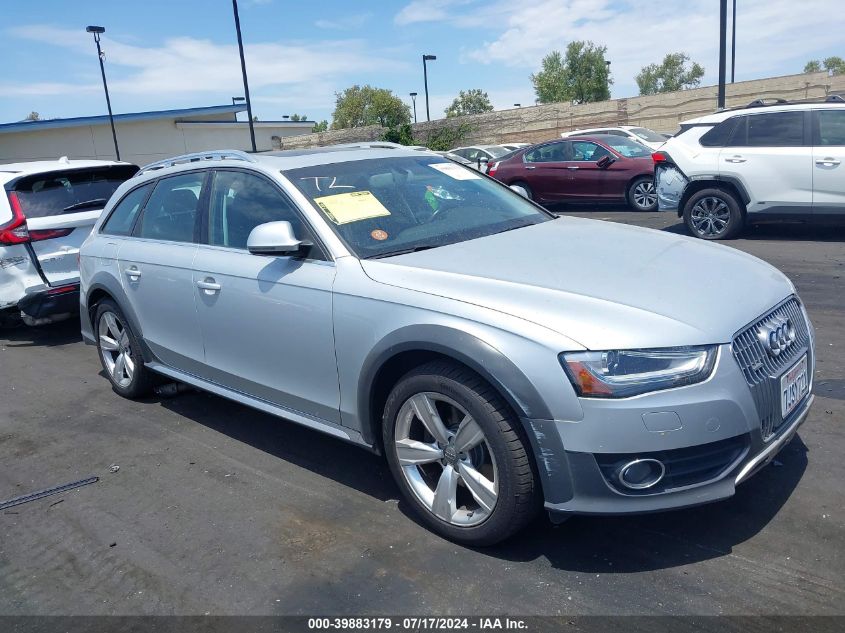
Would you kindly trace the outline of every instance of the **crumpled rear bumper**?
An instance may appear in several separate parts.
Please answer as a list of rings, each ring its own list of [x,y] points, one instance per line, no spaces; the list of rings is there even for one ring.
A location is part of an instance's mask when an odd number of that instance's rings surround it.
[[[16,310],[18,302],[26,296],[28,290],[45,284],[40,275],[24,245],[0,246],[0,310],[11,309]]]
[[[655,172],[655,180],[658,199],[658,210],[663,211],[679,211],[680,201],[687,186],[689,181],[680,170],[676,167],[668,165],[657,165]]]

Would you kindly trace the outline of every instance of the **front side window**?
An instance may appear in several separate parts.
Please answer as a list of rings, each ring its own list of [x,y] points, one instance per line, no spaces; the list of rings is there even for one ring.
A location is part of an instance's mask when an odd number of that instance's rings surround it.
[[[535,148],[524,155],[525,162],[533,163],[546,162],[562,162],[566,160],[566,142],[558,142],[544,145]]]
[[[24,177],[15,183],[15,191],[25,217],[32,218],[51,216],[102,209],[116,189],[125,181],[132,177],[139,169],[133,165],[116,165],[105,167],[60,171]]]
[[[303,225],[300,217],[290,201],[273,185],[263,177],[257,175],[239,171],[218,171],[214,176],[209,204],[208,244],[246,250],[249,235],[256,226],[272,221],[287,221],[291,223],[294,233],[300,240],[305,239]]]
[[[143,211],[136,233],[138,237],[150,239],[181,242],[193,242],[200,196],[206,172],[195,172],[160,179],[157,183]]]
[[[130,234],[143,203],[153,186],[152,182],[144,185],[133,190],[123,197],[115,207],[102,228],[101,233],[109,235],[120,235],[125,236]]]
[[[751,115],[747,116],[746,146],[778,147],[799,146],[803,145],[804,131],[804,113],[800,111],[781,112]]]
[[[638,141],[634,141],[626,137],[616,137],[614,136],[604,141],[606,145],[609,145],[615,152],[624,157],[634,158],[651,157],[652,150]]]
[[[597,161],[603,157],[609,155],[609,151],[595,143],[583,141],[574,141],[572,144],[572,161],[581,162],[593,162]]]
[[[839,109],[835,110],[822,110],[817,112],[818,128],[814,145],[821,146],[845,146],[845,109]]]
[[[517,194],[481,175],[477,171],[440,158],[422,156],[359,160],[286,170],[284,174],[313,204],[325,221],[344,241],[353,253],[362,258],[378,257],[451,244],[548,221],[551,217]]]

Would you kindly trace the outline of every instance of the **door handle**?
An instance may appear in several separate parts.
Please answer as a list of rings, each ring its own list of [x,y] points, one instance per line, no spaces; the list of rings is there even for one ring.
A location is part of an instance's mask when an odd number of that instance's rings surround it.
[[[832,166],[839,165],[842,161],[832,158],[825,158],[823,159],[818,159],[814,162],[818,165],[823,166]]]
[[[571,170],[578,170],[579,168],[579,166],[567,166],[566,169]]]
[[[738,155],[734,155],[733,157],[725,158],[725,161],[731,163],[741,163],[746,162],[747,159],[744,158]]]
[[[221,285],[215,282],[213,278],[208,277],[204,280],[196,282],[196,285],[201,289],[211,293],[217,292],[221,290]]]
[[[132,266],[125,271],[125,272],[130,281],[136,281],[141,277],[141,272],[136,266]]]
[[[533,170],[537,168],[534,166],[527,165],[526,164],[525,169]]]

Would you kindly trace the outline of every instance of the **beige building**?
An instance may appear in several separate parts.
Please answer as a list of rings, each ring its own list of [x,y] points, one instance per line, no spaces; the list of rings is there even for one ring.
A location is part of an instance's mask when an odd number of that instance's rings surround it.
[[[251,149],[248,121],[237,121],[237,114],[247,109],[241,104],[122,114],[114,115],[118,144],[122,160],[141,165],[180,154],[216,149]],[[73,159],[115,159],[115,152],[108,115],[58,119],[0,124],[0,163],[36,160],[53,160],[63,156]],[[254,121],[256,144],[258,151],[280,149],[283,137],[310,133],[314,121]]]

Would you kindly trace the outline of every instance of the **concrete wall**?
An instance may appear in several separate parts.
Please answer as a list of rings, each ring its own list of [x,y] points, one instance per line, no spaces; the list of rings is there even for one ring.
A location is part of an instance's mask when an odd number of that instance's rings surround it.
[[[122,160],[141,165],[180,154],[215,149],[251,149],[247,122],[221,120],[219,115],[192,118],[190,123],[166,119],[115,123]],[[107,123],[74,127],[25,130],[0,134],[0,163],[36,160],[53,160],[61,156],[77,159],[89,158],[113,160],[115,156],[110,125]],[[257,122],[255,128],[257,149],[262,150],[278,149],[281,145],[280,138],[293,134],[301,135],[303,127],[294,127],[287,123]],[[302,124],[306,129],[314,124]]]
[[[422,145],[431,131],[448,124],[465,123],[471,127],[469,134],[461,141],[461,145],[509,142],[537,142],[557,137],[562,132],[585,128],[609,125],[641,125],[661,132],[674,133],[681,121],[711,113],[716,110],[717,86],[708,86],[672,93],[612,100],[573,106],[567,103],[551,104],[511,109],[453,119],[444,119],[412,125],[415,136]],[[758,98],[777,98],[795,99],[824,96],[832,92],[845,91],[845,75],[828,76],[826,72],[785,76],[734,83],[727,86],[726,105],[730,107],[746,104]],[[380,139],[383,132],[377,125],[369,127],[283,138],[283,148],[300,148],[338,143]]]

